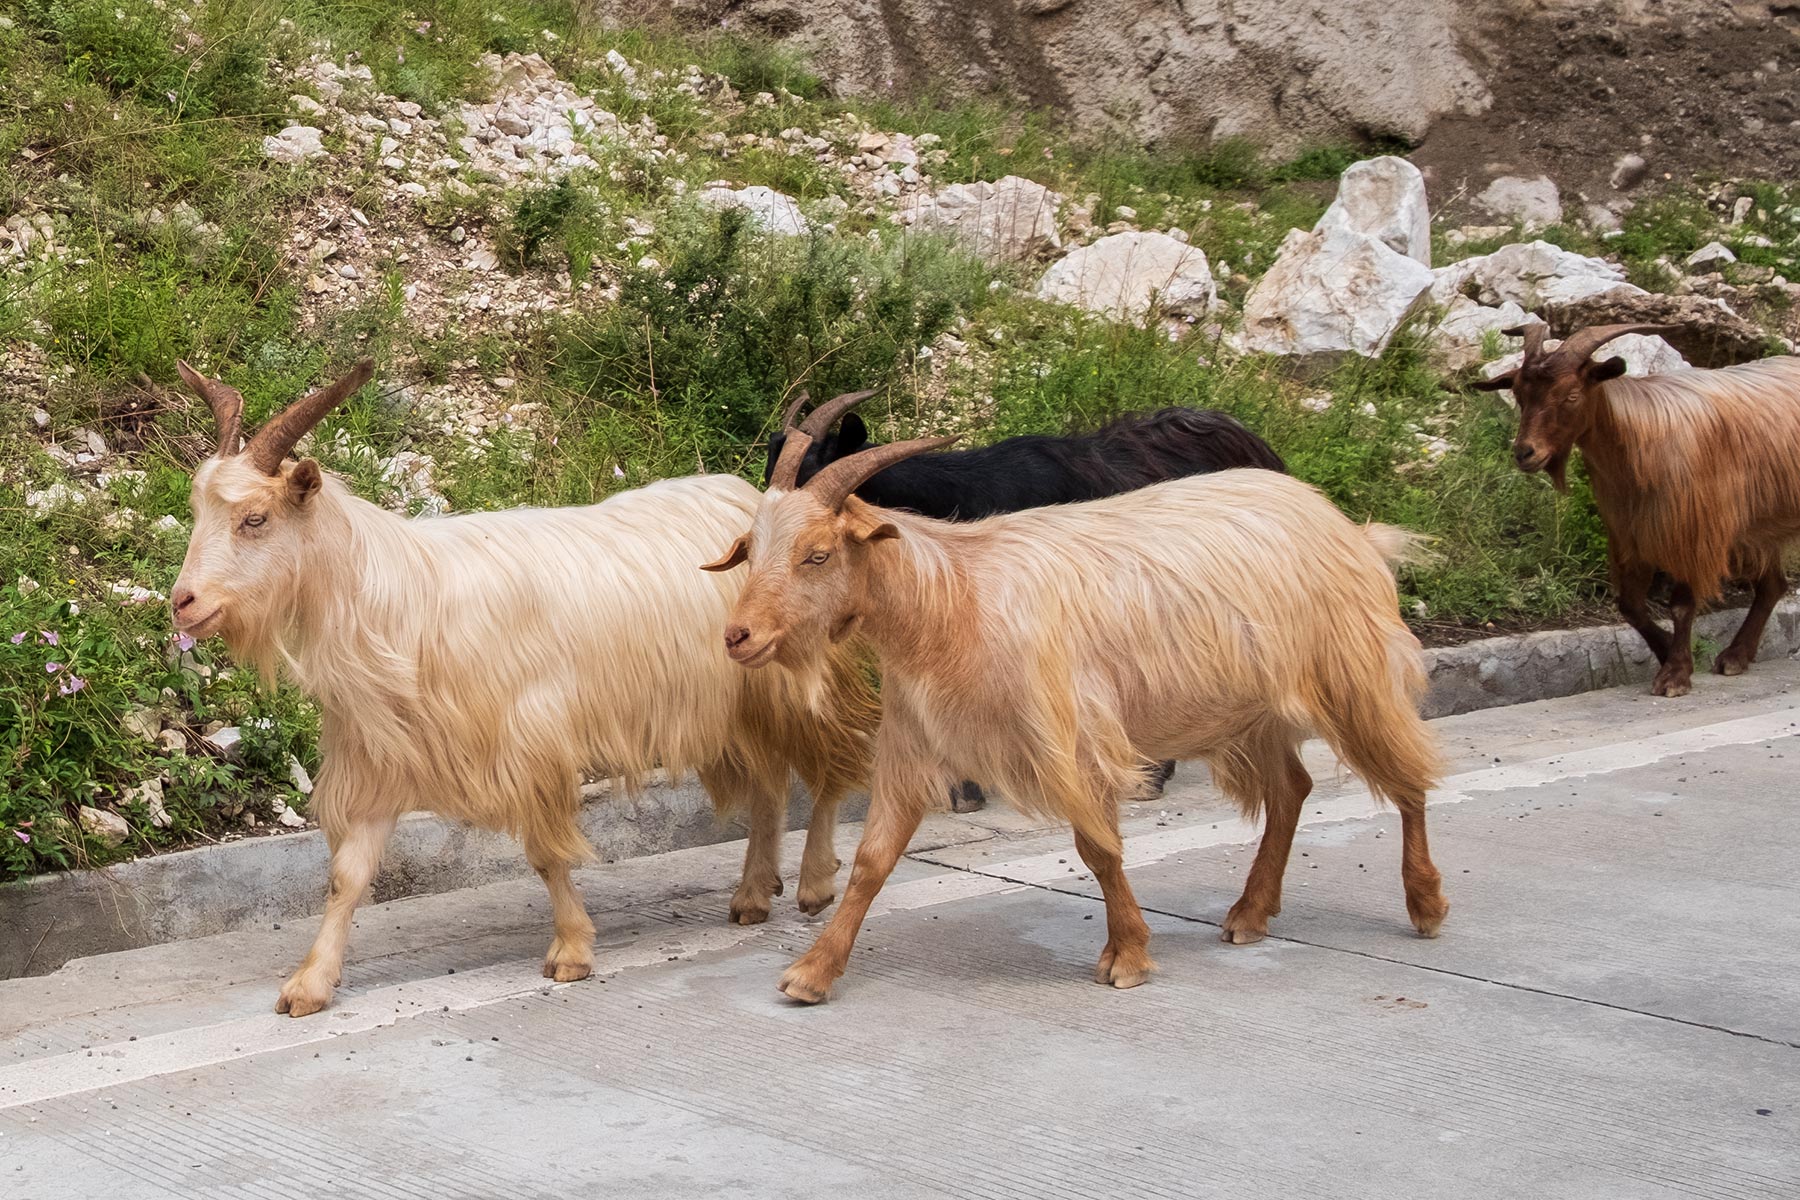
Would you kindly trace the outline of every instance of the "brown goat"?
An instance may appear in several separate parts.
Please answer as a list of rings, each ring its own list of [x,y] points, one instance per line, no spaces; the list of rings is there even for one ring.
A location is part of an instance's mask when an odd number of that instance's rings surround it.
[[[748,668],[775,662],[802,671],[857,633],[881,656],[884,707],[867,826],[839,909],[813,948],[785,973],[780,989],[800,1002],[822,1002],[844,967],[863,918],[921,820],[956,778],[991,779],[1012,802],[1067,821],[1105,897],[1109,936],[1094,977],[1121,989],[1143,982],[1151,968],[1147,927],[1123,872],[1117,801],[1142,787],[1148,760],[1203,757],[1246,814],[1266,813],[1267,828],[1242,896],[1222,922],[1226,942],[1261,939],[1280,908],[1283,870],[1310,780],[1297,749],[1315,729],[1403,818],[1402,874],[1408,913],[1421,935],[1435,936],[1448,908],[1427,848],[1423,803],[1438,763],[1430,735],[1415,709],[1424,676],[1417,642],[1400,619],[1391,565],[1413,541],[1398,529],[1354,525],[1314,489],[1277,471],[1234,470],[1162,483],[1116,497],[951,523],[873,507],[851,494],[866,477],[945,438],[881,446],[831,463],[799,489],[795,475],[810,438],[806,426],[791,432],[751,530],[708,570],[750,569],[724,634],[729,656]]]
[[[1598,510],[1608,532],[1610,576],[1621,614],[1644,639],[1661,664],[1651,689],[1656,696],[1682,696],[1692,688],[1692,625],[1698,605],[1714,600],[1730,577],[1751,581],[1755,595],[1741,628],[1713,667],[1721,675],[1739,675],[1753,661],[1768,617],[1786,587],[1781,551],[1800,533],[1800,357],[1780,357],[1719,369],[1624,378],[1625,362],[1619,356],[1596,362],[1591,355],[1623,334],[1664,332],[1665,326],[1613,325],[1580,329],[1553,350],[1545,349],[1546,325],[1535,323],[1507,332],[1526,338],[1521,367],[1475,386],[1482,390],[1511,389],[1520,411],[1514,458],[1523,472],[1547,471],[1558,490],[1566,490],[1566,465],[1573,448],[1581,448]],[[1651,619],[1648,607],[1649,584],[1658,569],[1671,578],[1672,636]]]

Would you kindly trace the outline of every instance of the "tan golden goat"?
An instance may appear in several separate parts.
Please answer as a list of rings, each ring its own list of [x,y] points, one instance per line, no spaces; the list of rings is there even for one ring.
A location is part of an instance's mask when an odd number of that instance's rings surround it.
[[[796,489],[797,466],[816,430],[829,428],[853,396],[828,404],[789,435],[752,529],[707,569],[750,568],[724,636],[731,657],[748,668],[778,663],[804,672],[855,634],[871,642],[881,657],[884,708],[868,822],[841,905],[814,947],[787,970],[779,986],[792,999],[819,1003],[842,972],[863,918],[927,810],[961,777],[990,781],[1015,802],[1068,821],[1105,898],[1109,934],[1095,977],[1122,989],[1143,982],[1151,968],[1147,928],[1123,872],[1116,802],[1141,784],[1147,761],[1203,757],[1247,815],[1266,814],[1267,828],[1242,896],[1223,921],[1225,941],[1255,942],[1280,910],[1282,878],[1309,777],[1296,750],[1314,730],[1403,818],[1402,876],[1409,915],[1420,934],[1434,936],[1448,911],[1427,846],[1424,806],[1438,758],[1415,704],[1424,676],[1417,643],[1400,619],[1391,567],[1412,540],[1394,528],[1355,525],[1311,487],[1274,471],[1236,470],[1164,483],[1115,497],[952,524],[873,507],[851,494],[868,475],[948,439],[926,439],[875,448],[832,463]]]
[[[555,932],[543,973],[563,981],[592,972],[594,929],[569,869],[593,854],[576,821],[578,777],[588,770],[635,786],[652,769],[695,770],[717,803],[748,804],[752,834],[732,919],[762,921],[780,884],[778,853],[791,769],[810,787],[816,802],[796,899],[811,912],[832,902],[837,864],[830,841],[839,799],[867,776],[878,706],[857,660],[833,652],[806,683],[783,671],[752,678],[731,664],[716,639],[739,587],[699,575],[692,564],[750,524],[760,497],[751,484],[727,475],[665,481],[582,508],[515,511],[408,521],[357,498],[312,460],[287,460],[298,439],[371,376],[366,360],[343,379],[294,403],[240,449],[241,395],[181,364],[182,377],[210,403],[219,429],[218,451],[194,472],[195,529],[172,599],[176,627],[198,638],[221,633],[235,655],[272,677],[284,668],[322,709],[321,764],[312,807],[331,845],[330,891],[324,921],[308,956],[282,989],[276,1009],[298,1016],[324,1008],[338,983],[351,919],[399,816],[424,810],[516,836],[552,896]]]

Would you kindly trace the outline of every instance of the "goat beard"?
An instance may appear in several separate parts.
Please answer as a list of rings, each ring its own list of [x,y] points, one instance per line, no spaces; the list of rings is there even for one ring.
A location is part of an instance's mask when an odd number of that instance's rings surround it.
[[[1568,486],[1566,475],[1569,455],[1565,452],[1552,458],[1544,468],[1557,492],[1567,494]]]

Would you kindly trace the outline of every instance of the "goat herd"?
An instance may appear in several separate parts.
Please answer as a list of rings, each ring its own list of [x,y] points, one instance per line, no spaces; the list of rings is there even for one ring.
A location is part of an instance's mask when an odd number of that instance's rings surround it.
[[[1434,937],[1449,910],[1428,848],[1424,812],[1438,757],[1416,704],[1425,681],[1418,644],[1399,616],[1394,573],[1416,541],[1398,528],[1354,524],[1244,427],[1220,413],[1175,409],[1124,419],[1083,438],[1016,438],[982,449],[943,453],[947,437],[871,446],[852,408],[869,393],[837,397],[796,423],[796,403],[771,447],[766,494],[732,475],[665,480],[585,507],[404,520],[356,497],[311,459],[289,459],[298,440],[372,375],[369,362],[300,400],[243,440],[239,392],[180,365],[217,420],[219,448],[193,474],[194,532],[172,600],[175,626],[196,638],[217,634],[270,680],[282,669],[316,700],[324,719],[313,809],[331,844],[330,897],[315,944],[281,990],[277,1010],[299,1016],[325,1008],[339,982],[350,922],[399,816],[421,809],[515,836],[551,894],[555,930],[543,973],[564,982],[592,972],[594,930],[570,870],[593,855],[577,824],[578,781],[589,772],[638,788],[652,771],[696,772],[719,809],[746,809],[750,836],[730,919],[760,923],[782,886],[778,847],[793,773],[814,798],[795,899],[810,914],[835,900],[834,815],[851,788],[871,787],[869,812],[842,905],[779,985],[794,1000],[821,1002],[842,973],[864,916],[926,812],[960,779],[996,787],[1015,804],[1066,821],[1106,900],[1107,935],[1095,979],[1124,989],[1148,977],[1148,931],[1121,866],[1118,802],[1157,783],[1157,761],[1200,757],[1244,812],[1267,822],[1244,892],[1222,921],[1225,941],[1256,942],[1280,909],[1283,873],[1309,778],[1297,751],[1315,733],[1403,818],[1402,885],[1412,926]],[[1512,388],[1520,411],[1517,465],[1562,483],[1571,448],[1581,447],[1608,533],[1618,605],[1661,661],[1654,691],[1675,697],[1689,690],[1692,616],[1734,574],[1755,581],[1751,612],[1716,669],[1742,672],[1783,587],[1781,547],[1800,532],[1800,357],[1633,379],[1592,353],[1636,325],[1581,330],[1550,352],[1533,324],[1520,369],[1484,386]],[[1674,637],[1650,621],[1645,600],[1655,570],[1673,581]]]

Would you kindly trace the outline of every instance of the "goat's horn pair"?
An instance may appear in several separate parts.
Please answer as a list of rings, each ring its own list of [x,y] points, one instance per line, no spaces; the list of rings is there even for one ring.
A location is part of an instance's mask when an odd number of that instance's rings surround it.
[[[834,423],[849,410],[875,394],[873,390],[840,395],[824,403],[797,424],[794,419],[809,397],[804,390],[788,407],[783,415],[784,442],[782,452],[768,483],[771,488],[791,491],[796,485],[801,464],[809,448],[828,433]]]
[[[1668,325],[1626,323],[1589,327],[1571,333],[1561,344],[1557,353],[1572,356],[1577,362],[1585,361],[1603,345],[1616,338],[1629,334],[1661,334],[1674,331],[1676,327]]]
[[[365,358],[356,363],[346,375],[296,401],[268,421],[242,449],[260,471],[271,476],[279,473],[281,465],[300,439],[336,406],[367,383],[374,373],[374,360]],[[184,381],[206,399],[213,412],[218,429],[219,456],[238,454],[244,398],[236,389],[200,374],[183,360],[176,365]]]

